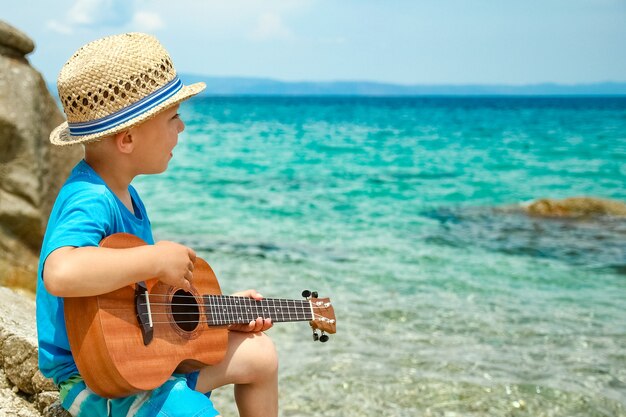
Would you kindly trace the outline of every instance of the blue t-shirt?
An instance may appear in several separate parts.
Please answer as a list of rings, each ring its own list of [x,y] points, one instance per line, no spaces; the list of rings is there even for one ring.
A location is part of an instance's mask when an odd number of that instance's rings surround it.
[[[129,185],[129,191],[133,202],[134,212],[129,211],[95,171],[83,160],[77,164],[59,193],[50,216],[40,255],[36,301],[37,307],[36,311],[39,348],[39,368],[44,375],[53,379],[57,384],[78,373],[77,368],[71,353],[64,318],[63,299],[52,295],[45,288],[42,273],[45,261],[51,252],[61,247],[74,247],[97,246],[104,237],[120,232],[130,233],[139,237],[149,244],[154,244],[150,223],[144,206],[135,189]]]

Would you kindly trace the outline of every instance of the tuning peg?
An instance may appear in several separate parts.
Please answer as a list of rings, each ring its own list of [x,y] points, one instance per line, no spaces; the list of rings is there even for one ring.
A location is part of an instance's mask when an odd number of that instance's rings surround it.
[[[319,340],[319,336],[317,332],[315,331],[313,331],[313,339],[314,341],[318,341]]]
[[[320,338],[319,336],[319,341],[323,343],[327,342],[329,340],[329,336],[325,334],[322,334]]]
[[[318,298],[318,293],[317,291],[313,291],[311,294],[313,298]]]
[[[307,290],[304,290],[302,293],[302,297],[307,298],[311,296],[311,291]]]

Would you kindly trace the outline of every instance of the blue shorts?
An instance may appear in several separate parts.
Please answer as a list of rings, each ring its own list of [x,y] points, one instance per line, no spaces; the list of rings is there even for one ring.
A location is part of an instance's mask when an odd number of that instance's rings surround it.
[[[162,385],[156,389],[121,398],[111,399],[100,397],[88,388],[82,379],[72,385],[67,394],[62,400],[62,406],[69,411],[72,416],[79,417],[212,417],[220,415],[215,409],[209,397],[210,393],[206,395],[194,390],[197,381],[198,373],[184,375],[180,374],[175,374]]]

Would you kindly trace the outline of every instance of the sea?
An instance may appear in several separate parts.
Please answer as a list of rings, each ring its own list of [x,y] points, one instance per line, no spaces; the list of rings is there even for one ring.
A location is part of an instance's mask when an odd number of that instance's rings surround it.
[[[214,268],[224,294],[253,287],[267,297],[300,299],[305,288],[330,299],[335,311],[337,332],[325,343],[314,341],[308,322],[278,323],[268,331],[279,353],[280,416],[394,417],[439,416],[626,417],[626,218],[604,216],[568,219],[530,217],[523,208],[535,199],[588,196],[626,201],[626,97],[196,97],[184,103],[179,111],[186,124],[166,173],[137,178],[135,183],[147,206],[156,240],[173,240],[191,247]],[[238,415],[231,387],[216,389],[211,398],[224,416]]]

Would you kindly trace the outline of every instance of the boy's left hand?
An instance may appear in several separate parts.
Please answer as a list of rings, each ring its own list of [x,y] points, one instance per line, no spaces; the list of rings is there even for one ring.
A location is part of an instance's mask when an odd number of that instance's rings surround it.
[[[260,332],[265,331],[272,327],[273,324],[270,319],[264,319],[260,317],[256,319],[256,320],[246,324],[233,324],[229,326],[229,330],[244,332]],[[254,289],[248,289],[248,290],[237,292],[233,294],[233,296],[248,297],[257,300],[263,299],[263,296]]]

